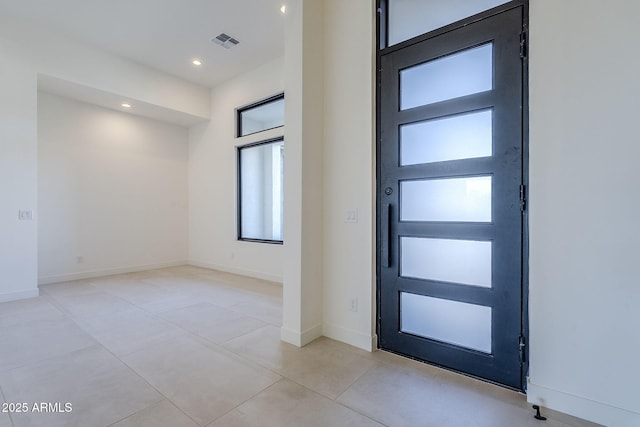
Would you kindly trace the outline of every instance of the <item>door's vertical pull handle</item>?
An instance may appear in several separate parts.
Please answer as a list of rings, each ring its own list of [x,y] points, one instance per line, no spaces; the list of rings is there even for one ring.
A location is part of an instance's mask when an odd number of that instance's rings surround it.
[[[382,267],[387,268],[391,266],[391,249],[392,245],[391,232],[392,210],[392,204],[384,204],[382,211],[382,219],[381,224],[382,230],[381,259]]]

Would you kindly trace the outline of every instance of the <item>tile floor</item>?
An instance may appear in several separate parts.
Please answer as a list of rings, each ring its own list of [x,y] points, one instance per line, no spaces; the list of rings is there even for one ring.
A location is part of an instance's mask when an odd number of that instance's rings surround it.
[[[30,410],[35,402],[72,403],[72,412],[0,413],[0,427],[47,426],[116,427],[133,426],[171,427],[190,426],[441,426],[534,427],[587,426],[592,424],[546,410],[548,422],[537,422],[523,395],[380,351],[369,353],[323,337],[302,349],[280,342],[281,288],[277,284],[215,271],[186,266],[43,286],[38,298],[0,304],[0,402],[28,402]]]

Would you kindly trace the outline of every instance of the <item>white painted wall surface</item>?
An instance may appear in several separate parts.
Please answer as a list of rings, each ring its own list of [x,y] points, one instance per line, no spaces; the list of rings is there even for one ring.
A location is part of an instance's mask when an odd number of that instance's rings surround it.
[[[38,229],[38,262],[40,283],[47,283],[186,263],[188,251],[187,245],[188,195],[187,176],[188,130],[182,127],[110,110],[38,91],[38,202],[39,206]]]
[[[531,1],[530,66],[530,240],[530,368],[529,399],[555,409],[612,426],[640,425],[637,359],[640,348],[640,289],[636,267],[640,208],[634,174],[640,147],[635,123],[640,100],[640,60],[634,53],[640,4],[633,1],[535,0]],[[371,129],[374,100],[370,82],[373,39],[373,0],[342,2],[326,0],[324,28],[346,38],[325,34],[325,67],[324,208],[323,333],[365,349],[364,341],[374,335],[373,248],[373,139]],[[276,280],[282,277],[282,248],[235,241],[235,144],[253,141],[263,135],[234,140],[234,108],[283,91],[282,60],[276,61],[214,89],[212,123],[191,128],[189,133],[190,261]],[[17,209],[36,208],[36,79],[38,56],[5,38],[13,29],[3,23],[0,41],[0,185],[0,278],[0,296],[36,293],[36,223],[18,223]],[[68,74],[84,81],[110,77],[89,67]],[[350,228],[342,222],[344,207],[358,207],[359,222]],[[349,312],[346,299],[355,293],[360,299],[358,313]],[[278,136],[278,130],[265,132],[264,137]],[[67,70],[71,67],[60,65],[48,69]],[[47,61],[55,61],[54,55],[46,54]]]
[[[640,111],[640,59],[636,53],[635,42],[640,36],[638,22],[640,3],[635,1],[538,0],[531,2],[530,65],[530,323],[530,379],[528,400],[610,426],[640,426],[640,371],[637,366],[640,352],[640,279],[638,271],[640,232],[640,201],[638,197],[637,163],[640,156],[640,138],[638,134],[638,115]]]
[[[285,145],[285,194],[284,229],[285,243],[284,250],[283,323],[280,336],[285,341],[300,347],[323,335],[322,315],[323,307],[323,198],[324,92],[324,39],[324,2],[315,0],[299,0],[288,3],[285,28],[285,64],[284,69],[286,97],[285,120],[288,124]]]
[[[37,185],[37,129],[35,72],[17,61],[12,61],[6,56],[0,43],[0,57],[2,61],[0,68],[0,302],[37,296],[37,195],[35,190]],[[32,210],[34,217],[32,221],[18,221],[18,213],[19,209]]]
[[[375,69],[374,40],[375,36],[374,9],[370,0],[345,1],[325,0],[325,74],[324,211],[324,292],[323,335],[369,350],[376,347],[375,332],[372,328],[375,311],[375,267],[374,193],[375,189],[374,96]],[[358,223],[344,223],[344,214],[346,209],[357,209]],[[350,300],[357,298],[357,312],[350,311]]]
[[[237,241],[237,192],[237,161],[236,146],[284,135],[284,128],[274,129],[236,139],[236,108],[258,101],[283,92],[283,59],[279,58],[212,89],[211,122],[191,127],[189,133],[189,258],[191,264],[233,272],[275,281],[282,281],[282,245]],[[288,144],[285,140],[285,157]]]
[[[37,295],[37,221],[39,216],[37,201],[37,99],[38,75],[43,73],[60,79],[146,102],[159,108],[207,118],[210,111],[210,91],[108,53],[97,51],[85,45],[22,23],[2,14],[0,18],[0,124],[0,245],[0,300],[18,299]],[[34,221],[16,221],[19,209],[33,210]]]
[[[0,42],[2,46],[3,60],[8,57],[19,58],[30,70],[102,92],[126,97],[131,100],[138,100],[147,104],[199,117],[209,117],[210,98],[208,89],[109,53],[97,50],[83,43],[16,20],[7,15],[0,15]]]
[[[528,399],[554,409],[610,426],[640,426],[640,402],[637,391],[640,375],[636,365],[640,348],[640,286],[637,272],[640,210],[635,172],[640,150],[636,121],[640,105],[640,59],[634,54],[633,43],[640,34],[636,22],[640,12],[640,3],[630,1],[602,2],[594,0],[531,1],[530,64],[530,279],[530,376]],[[350,294],[374,301],[368,278],[375,266],[371,253],[374,244],[365,224],[342,224],[343,209],[348,206],[358,207],[359,221],[373,222],[371,191],[375,181],[369,161],[374,152],[370,116],[374,102],[367,78],[372,59],[366,54],[374,45],[371,27],[373,1],[343,2],[325,0],[325,41],[325,199],[324,334],[363,348],[365,336],[375,334],[374,322],[363,314],[347,312]],[[349,34],[349,38],[335,41],[332,34]]]

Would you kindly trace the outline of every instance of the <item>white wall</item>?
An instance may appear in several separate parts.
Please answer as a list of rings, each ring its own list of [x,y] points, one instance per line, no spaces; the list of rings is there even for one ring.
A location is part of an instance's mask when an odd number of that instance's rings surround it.
[[[237,165],[236,146],[284,135],[284,128],[278,128],[235,139],[236,127],[235,109],[242,106],[283,92],[283,59],[279,58],[260,67],[214,88],[211,95],[211,122],[191,127],[189,134],[189,260],[191,264],[223,270],[276,281],[282,281],[282,245],[237,241],[236,209]],[[288,144],[285,140],[285,158]]]
[[[0,14],[0,47],[3,60],[10,58],[17,58],[30,69],[42,74],[106,93],[119,95],[151,105],[162,107],[198,117],[208,117],[210,104],[209,91],[205,88],[112,54],[105,52],[55,33],[24,23],[9,16]]]
[[[374,103],[375,60],[374,51],[374,9],[371,0],[344,1],[325,0],[325,81],[324,199],[324,292],[323,335],[369,350],[376,347],[375,332],[373,328],[375,312],[374,209],[375,174]],[[344,214],[346,209],[357,209],[358,223],[344,223]],[[358,312],[350,311],[350,301],[353,297],[358,300]]]
[[[46,74],[62,80],[143,101],[148,104],[198,117],[209,116],[209,91],[195,85],[104,52],[97,51],[80,43],[20,23],[4,15],[0,15],[0,133],[0,222],[0,300],[16,299],[37,295],[37,222],[39,214],[37,208],[37,96],[38,74]],[[20,209],[33,210],[34,220],[17,222],[17,214]]]
[[[554,409],[611,426],[640,426],[640,400],[637,391],[640,375],[636,365],[640,348],[640,289],[637,271],[640,208],[635,173],[640,150],[636,122],[640,104],[640,60],[631,47],[640,34],[635,21],[640,14],[640,3],[623,0],[605,4],[595,0],[531,1],[530,65],[530,281],[530,376],[528,399]],[[372,1],[343,2],[326,0],[325,15],[325,201],[324,334],[364,348],[365,337],[374,333],[374,322],[362,313],[347,313],[346,301],[352,294],[371,302],[374,294],[369,279],[373,270],[371,223],[374,177],[370,161],[374,152],[370,114],[374,103],[369,76],[373,32]],[[345,207],[358,207],[359,224],[346,225],[341,222]]]
[[[40,284],[186,263],[187,257],[187,172],[188,132],[186,128],[110,110],[45,93],[38,92],[38,270]],[[80,264],[77,257],[84,257]]]
[[[638,25],[640,3],[635,1],[536,0],[531,2],[530,67],[530,327],[530,369],[529,400],[610,426],[640,426],[640,371],[637,366],[640,352],[640,281],[638,273],[640,230],[640,206],[636,173],[640,149],[637,123],[640,110],[640,62],[634,43],[640,36]]]
[[[299,0],[288,3],[285,30],[285,87],[287,95],[285,106],[285,120],[288,124],[285,144],[285,173],[284,186],[285,196],[284,226],[285,244],[284,248],[283,321],[281,336],[284,341],[299,346],[305,345],[323,334],[322,316],[323,298],[323,198],[324,88],[323,24],[324,20],[324,2],[315,0]]]
[[[10,300],[37,296],[37,197],[36,193],[37,179],[37,164],[36,160],[37,146],[36,109],[37,97],[35,72],[18,63],[8,63],[1,54],[2,62],[0,69],[0,302]],[[18,221],[18,213],[20,209],[33,211],[34,217],[33,221]]]
[[[595,0],[531,1],[530,66],[530,243],[530,380],[527,398],[549,407],[607,425],[624,426],[640,425],[640,404],[636,389],[640,379],[636,365],[640,341],[640,291],[636,268],[639,208],[634,172],[640,148],[635,122],[640,105],[640,60],[634,53],[640,4],[632,1],[601,2]],[[373,166],[374,143],[371,114],[374,103],[371,81],[374,1],[366,0],[344,2],[324,0],[324,100],[320,101],[325,117],[321,196],[323,215],[323,302],[311,308],[323,307],[323,334],[365,348],[374,334],[373,309]],[[193,127],[189,132],[190,258],[192,262],[272,279],[282,278],[282,247],[237,242],[235,219],[235,144],[278,135],[278,130],[234,140],[234,108],[283,91],[282,60],[278,60],[214,89],[210,124]],[[0,48],[3,65],[0,69],[0,217],[0,278],[0,296],[35,293],[36,247],[35,221],[17,222],[17,209],[36,208],[36,76],[41,56],[47,68],[87,84],[111,77],[89,66],[82,72],[57,62],[55,55],[5,40],[13,29],[3,23]],[[301,246],[296,268],[315,266],[318,254]],[[317,217],[317,213],[298,205],[296,225]],[[343,209],[358,208],[358,224],[342,224]],[[126,80],[133,67],[101,87],[110,88]],[[348,298],[359,297],[359,312],[348,312]],[[150,86],[133,84],[128,90],[154,90]],[[33,36],[30,46],[44,41]],[[52,51],[62,55],[65,46]]]

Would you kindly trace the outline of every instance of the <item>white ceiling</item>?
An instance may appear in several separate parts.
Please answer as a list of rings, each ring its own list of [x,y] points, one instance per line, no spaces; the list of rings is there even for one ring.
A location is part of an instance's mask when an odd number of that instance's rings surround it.
[[[279,10],[284,0],[6,0],[0,0],[0,12],[82,41],[101,49],[204,86],[212,87],[238,74],[256,67],[283,54],[284,44],[284,18]],[[228,50],[210,41],[214,37],[223,32],[239,40],[241,44]],[[202,59],[203,65],[197,68],[190,63],[196,57]]]

